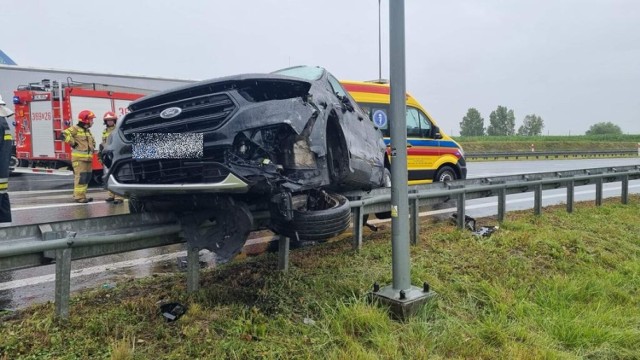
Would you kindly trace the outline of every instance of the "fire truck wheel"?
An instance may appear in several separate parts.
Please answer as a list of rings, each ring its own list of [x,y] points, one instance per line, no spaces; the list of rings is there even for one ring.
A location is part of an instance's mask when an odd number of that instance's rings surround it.
[[[19,167],[20,162],[17,157],[12,155],[10,159],[9,166],[11,170],[16,169],[14,168]]]

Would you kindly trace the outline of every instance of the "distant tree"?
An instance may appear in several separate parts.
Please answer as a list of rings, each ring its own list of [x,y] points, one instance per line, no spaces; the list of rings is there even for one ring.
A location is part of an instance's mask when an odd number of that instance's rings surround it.
[[[498,106],[498,108],[490,114],[490,124],[487,128],[487,135],[494,136],[507,136],[515,134],[515,116],[513,110],[507,110],[507,108],[503,106]]]
[[[534,115],[536,114],[526,115],[523,121],[523,125],[520,126],[517,133],[518,135],[527,136],[536,136],[541,135],[544,127],[544,120],[539,116]]]
[[[587,135],[619,135],[623,133],[620,127],[610,122],[601,122],[592,125],[585,133]]]
[[[463,118],[461,123],[460,121],[460,136],[483,136],[485,133],[484,120],[478,110],[474,108],[469,108],[467,114]]]

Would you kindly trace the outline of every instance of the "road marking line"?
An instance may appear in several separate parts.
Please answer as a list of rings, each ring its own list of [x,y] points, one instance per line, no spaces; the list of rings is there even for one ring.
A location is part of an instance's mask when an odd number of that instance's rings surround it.
[[[71,273],[71,278],[74,278],[126,268],[158,262],[170,260],[183,256],[186,256],[186,250],[173,253],[160,255],[139,259],[125,261],[107,264],[91,267],[73,270]],[[0,291],[41,284],[55,281],[55,274],[49,274],[51,275],[46,275],[11,281],[0,283]]]

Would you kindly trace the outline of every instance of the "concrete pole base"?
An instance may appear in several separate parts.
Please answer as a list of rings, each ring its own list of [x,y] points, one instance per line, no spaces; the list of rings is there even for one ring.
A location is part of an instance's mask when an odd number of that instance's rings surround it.
[[[393,289],[391,285],[377,289],[375,284],[374,289],[369,295],[370,300],[388,309],[392,317],[397,320],[403,321],[416,315],[430,299],[435,299],[436,293],[432,291],[426,285],[422,288],[412,286],[408,289],[402,290]]]

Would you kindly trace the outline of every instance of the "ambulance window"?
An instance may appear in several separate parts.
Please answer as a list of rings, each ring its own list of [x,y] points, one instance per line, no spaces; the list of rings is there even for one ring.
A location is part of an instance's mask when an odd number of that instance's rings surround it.
[[[418,108],[408,107],[407,110],[406,122],[407,126],[407,136],[417,138],[431,138],[431,123],[423,112],[417,109]]]

